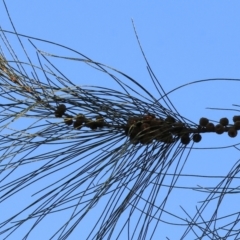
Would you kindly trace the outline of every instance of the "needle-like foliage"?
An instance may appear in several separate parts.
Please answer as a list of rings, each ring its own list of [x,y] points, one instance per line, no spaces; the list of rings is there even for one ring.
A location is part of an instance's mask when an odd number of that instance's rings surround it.
[[[203,133],[214,133],[220,134],[227,132],[230,137],[236,137],[240,126],[236,115],[233,125],[226,119],[221,119],[219,124],[214,124],[206,118],[200,118],[199,123],[195,123],[182,116],[174,107],[151,68],[139,43],[149,73],[149,77],[160,95],[154,97],[147,89],[125,73],[95,61],[74,50],[58,44],[17,33],[13,25],[13,31],[0,29],[1,44],[0,63],[0,154],[0,203],[9,205],[15,202],[17,207],[5,214],[0,223],[1,240],[13,236],[18,239],[30,239],[38,228],[44,231],[42,223],[59,219],[51,227],[45,239],[68,239],[77,231],[80,239],[157,239],[163,226],[172,224],[171,228],[179,226],[185,229],[181,239],[185,239],[190,234],[197,239],[208,237],[212,239],[219,239],[218,229],[225,230],[225,237],[233,236],[237,238],[239,233],[238,228],[239,212],[234,213],[229,225],[218,226],[216,223],[221,220],[217,213],[223,199],[229,193],[236,193],[237,189],[231,189],[230,185],[239,172],[237,163],[226,177],[212,189],[193,189],[195,187],[177,186],[185,165],[194,146],[201,141]],[[107,88],[101,83],[97,86],[77,85],[66,76],[63,69],[59,69],[54,61],[60,59],[71,65],[75,60],[118,84],[118,90]],[[198,208],[195,216],[190,216],[184,208],[181,216],[173,209],[169,209],[168,204],[175,192],[187,188],[210,193],[206,199]],[[58,56],[38,48],[38,42],[67,50],[70,56],[75,57]],[[16,49],[9,40],[10,34],[18,40],[27,60],[21,60]],[[204,219],[204,213],[209,205],[213,211],[209,219]],[[35,63],[28,53],[33,50],[37,55]],[[216,207],[210,204],[217,201]]]

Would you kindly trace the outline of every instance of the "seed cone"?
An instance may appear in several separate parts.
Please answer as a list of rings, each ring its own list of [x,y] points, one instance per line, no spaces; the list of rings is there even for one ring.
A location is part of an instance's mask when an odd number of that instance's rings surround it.
[[[75,127],[73,128],[80,129],[81,129],[83,123],[86,122],[86,119],[84,115],[80,114],[78,116],[77,114],[76,120],[77,121],[75,121],[73,126]]]
[[[209,122],[206,126],[206,129],[210,131],[214,131],[215,129],[215,128],[214,124]]]
[[[240,121],[236,121],[234,124],[235,129],[238,130],[240,129]]]
[[[105,127],[104,126],[104,118],[102,116],[98,116],[97,118],[96,116],[96,121],[99,128]]]
[[[171,116],[167,116],[165,120],[166,122],[171,123],[175,123],[176,122],[175,118],[174,118]]]
[[[64,119],[65,124],[69,125],[69,126],[73,124],[72,116],[66,116],[68,117]]]
[[[181,138],[181,143],[186,145],[189,144],[190,140],[190,138],[188,134],[184,134]]]
[[[139,136],[140,134],[139,139],[140,143],[145,144],[150,144],[153,140],[153,138],[149,132],[150,132],[150,125],[147,123],[143,123],[141,126]]]
[[[226,126],[230,123],[229,122],[228,118],[221,118],[219,122],[220,122],[221,125]]]
[[[201,141],[202,137],[201,135],[197,133],[198,134],[194,134],[193,137],[193,141],[197,143]]]
[[[64,104],[60,104],[58,107],[58,111],[62,111],[60,112],[65,113],[66,110],[66,106]]]
[[[240,121],[240,116],[237,115],[233,117],[233,122]]]
[[[218,134],[222,134],[224,131],[224,126],[220,124],[217,124],[215,127],[215,132]]]
[[[81,124],[77,121],[76,120],[73,124],[73,127],[76,129],[81,129],[82,125],[83,124]]]
[[[180,136],[181,133],[184,129],[184,124],[181,122],[175,122],[173,125],[172,130],[171,128],[171,132],[172,134]]]
[[[210,121],[206,118],[202,117],[201,119],[200,117],[199,124],[200,125],[205,127],[209,122]]]
[[[237,131],[234,127],[230,127],[232,128],[229,128],[228,133],[229,136],[233,138],[237,136]]]
[[[132,126],[129,130],[130,136],[130,140],[132,140],[136,138],[137,140],[137,137],[136,137],[139,133],[141,131],[140,127],[134,126]]]
[[[156,140],[164,143],[173,143],[174,141],[172,134],[169,132],[159,132],[157,136],[156,135]]]
[[[97,122],[93,120],[90,120],[86,122],[85,125],[87,127],[93,129],[91,130],[96,130],[98,126]]]
[[[55,116],[58,117],[62,117],[62,116],[66,111],[66,106],[64,104],[60,104],[57,108],[57,110],[55,112]]]

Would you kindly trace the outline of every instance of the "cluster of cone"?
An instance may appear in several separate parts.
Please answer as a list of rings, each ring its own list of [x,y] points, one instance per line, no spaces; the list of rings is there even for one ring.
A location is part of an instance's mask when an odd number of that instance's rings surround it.
[[[126,126],[125,131],[126,135],[130,137],[130,141],[134,144],[140,143],[143,144],[150,144],[153,140],[165,143],[172,143],[179,139],[181,139],[182,144],[188,144],[190,141],[190,134],[189,130],[184,123],[176,121],[174,117],[168,116],[164,119],[160,118],[156,118],[154,114],[149,114],[139,117],[133,117],[129,118]],[[199,142],[201,139],[201,134],[195,133],[192,138],[194,142]]]
[[[104,120],[102,116],[97,116],[95,120],[89,119],[84,116],[85,115],[80,114],[75,117],[69,115],[65,113],[67,109],[65,105],[64,104],[60,104],[57,108],[55,112],[55,117],[62,117],[63,115],[65,116],[64,120],[65,124],[70,125],[68,126],[73,125],[74,128],[77,129],[81,129],[83,126],[89,128],[93,130],[95,130],[98,128],[103,128],[104,126]]]
[[[219,123],[215,125],[208,120],[208,119],[203,117],[203,118],[200,119],[199,124],[202,128],[202,130],[205,130],[205,132],[215,132],[218,134],[222,134],[225,132],[227,132],[229,136],[233,138],[237,136],[238,130],[240,130],[240,116],[234,116],[233,119],[233,124],[229,124],[229,122],[228,118],[225,117],[220,119]]]
[[[164,119],[162,118],[158,118],[153,114],[148,113],[148,114],[142,116],[134,117],[129,117],[125,126],[123,126],[126,136],[129,137],[132,144],[149,144],[154,141],[162,142],[167,144],[172,143],[180,139],[181,143],[185,145],[189,144],[191,140],[196,143],[201,141],[202,137],[200,133],[213,132],[220,134],[227,132],[230,137],[237,137],[237,131],[240,130],[240,116],[233,116],[233,124],[229,124],[229,120],[226,118],[221,118],[218,124],[214,124],[204,117],[200,118],[198,128],[192,128],[181,122],[176,120],[173,116],[168,116]],[[103,116],[97,116],[95,120],[87,118],[84,115],[80,114],[75,117],[69,115],[65,113],[67,109],[64,104],[60,104],[55,111],[55,116],[59,118],[64,115],[64,120],[65,124],[69,125],[73,125],[74,129],[80,129],[83,127],[87,127],[93,130],[100,129],[106,126]]]

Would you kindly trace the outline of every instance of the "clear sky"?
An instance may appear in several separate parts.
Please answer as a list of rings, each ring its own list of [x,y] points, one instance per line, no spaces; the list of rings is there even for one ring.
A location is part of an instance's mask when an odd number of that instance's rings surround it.
[[[135,37],[131,19],[133,19],[143,48],[147,58],[155,74],[167,92],[183,84],[198,80],[213,78],[240,78],[240,13],[240,1],[205,1],[103,1],[32,1],[28,0],[22,1],[7,0],[7,5],[13,21],[18,32],[24,34],[60,43],[77,50],[94,60],[113,67],[127,74],[135,79],[157,97],[158,93],[150,80],[145,63]],[[233,107],[232,104],[239,104],[239,81],[210,81],[187,86],[172,93],[169,96],[181,115],[197,123],[200,117],[205,117],[217,121],[222,117],[227,117],[231,120],[236,111],[216,111],[205,108],[209,107],[234,109],[239,111],[237,107]],[[229,172],[232,167],[239,159],[239,151],[233,148],[227,149],[195,149],[191,151],[184,173],[191,174],[223,176]],[[81,63],[62,61],[60,65],[66,74],[76,85],[89,84],[113,88],[117,88],[116,84],[105,76],[98,78],[90,71],[77,66]],[[181,216],[187,218],[180,206],[184,207],[193,216],[196,212],[196,205],[208,195],[190,190],[181,190],[176,192],[168,207]],[[239,143],[239,137],[231,139],[226,134],[219,136],[212,134],[205,134],[202,141],[194,147],[205,148],[228,146]],[[214,187],[222,179],[200,178],[187,177],[176,184],[177,186],[204,187]],[[161,223],[154,239],[179,239],[183,231],[179,226],[165,225]],[[53,217],[40,225],[29,239],[48,239],[48,231],[51,225],[56,225],[64,215]],[[91,222],[91,216],[86,223],[78,227],[70,239],[85,239],[87,226]],[[2,2],[0,2],[0,24],[3,29],[12,30]],[[224,202],[230,213],[239,211],[233,207],[239,197],[235,195],[227,198]],[[69,52],[58,52],[61,50],[39,44],[39,48],[47,52],[62,55],[66,54],[70,57]],[[1,206],[0,222],[8,208],[12,208],[10,201]],[[92,214],[92,218],[99,214],[97,205]],[[192,239],[195,237],[190,235],[185,239]],[[22,196],[21,201],[28,196]],[[19,204],[15,202],[14,209]],[[18,239],[13,235],[11,239]]]

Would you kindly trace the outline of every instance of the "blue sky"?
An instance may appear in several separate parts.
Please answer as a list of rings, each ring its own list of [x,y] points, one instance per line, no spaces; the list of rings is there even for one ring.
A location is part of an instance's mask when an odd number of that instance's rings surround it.
[[[159,96],[151,82],[133,30],[131,19],[133,19],[143,48],[149,62],[155,74],[167,92],[183,84],[202,79],[217,78],[240,78],[240,31],[239,27],[240,19],[239,11],[240,1],[116,1],[19,1],[7,0],[7,4],[13,21],[18,32],[24,34],[60,43],[77,50],[94,60],[116,68],[132,77],[149,90],[153,95]],[[210,107],[236,109],[232,104],[239,104],[239,82],[227,81],[212,81],[193,85],[189,85],[174,92],[169,95],[174,105],[183,116],[197,123],[199,118],[205,116],[217,122],[221,117],[232,117],[237,111],[214,111],[205,108]],[[184,173],[207,175],[225,175],[239,158],[239,151],[232,148],[217,150],[192,150]],[[77,85],[86,84],[98,85],[113,88],[118,87],[108,77],[96,78],[93,72],[79,67],[78,73],[78,63],[69,61],[61,61],[60,65],[64,71]],[[169,203],[180,214],[185,215],[178,209],[180,205],[185,207],[194,214],[197,200],[203,200],[206,195],[199,195],[192,191],[180,191],[175,193],[179,202]],[[201,148],[220,147],[238,143],[240,138],[231,139],[226,135],[205,134],[201,143],[195,146]],[[161,227],[161,232],[153,239],[178,239],[182,232],[178,227]],[[178,184],[209,187],[215,186],[219,179],[197,179],[187,178]],[[0,23],[3,29],[11,29],[3,4],[0,4]],[[40,49],[56,54],[63,55],[68,53],[54,48],[39,44]],[[84,233],[82,225],[70,239],[74,239]],[[226,206],[232,205],[239,198],[227,198]],[[39,234],[48,236],[46,232],[36,231],[40,239],[44,239]],[[51,219],[51,224],[56,224],[59,219],[56,217]],[[49,222],[46,222],[42,229],[49,226]],[[98,214],[97,206],[94,214]],[[12,206],[3,205],[7,208]]]

